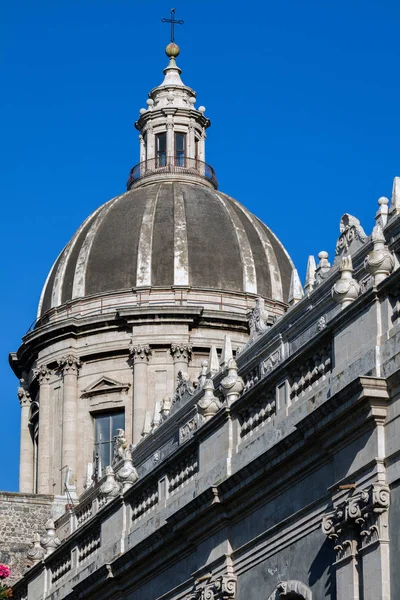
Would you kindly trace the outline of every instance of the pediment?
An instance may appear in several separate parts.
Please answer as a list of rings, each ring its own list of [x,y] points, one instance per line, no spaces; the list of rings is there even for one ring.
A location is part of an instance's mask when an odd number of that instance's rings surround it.
[[[117,393],[127,392],[131,385],[130,383],[123,383],[108,377],[102,376],[86,388],[82,393],[82,397],[90,397],[104,394]]]

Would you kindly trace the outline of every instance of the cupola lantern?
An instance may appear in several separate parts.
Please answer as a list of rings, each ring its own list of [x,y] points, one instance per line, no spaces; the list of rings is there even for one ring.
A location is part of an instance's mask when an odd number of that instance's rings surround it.
[[[206,130],[211,124],[209,119],[205,117],[205,106],[196,107],[196,92],[181,81],[181,70],[175,62],[180,50],[175,42],[169,42],[165,51],[169,59],[169,64],[164,70],[164,81],[151,91],[146,102],[147,108],[140,109],[140,116],[134,127],[139,131],[140,151],[140,162],[131,170],[127,185],[128,189],[145,182],[167,176],[176,179],[202,179],[217,189],[217,180],[213,169],[205,163],[205,146]]]

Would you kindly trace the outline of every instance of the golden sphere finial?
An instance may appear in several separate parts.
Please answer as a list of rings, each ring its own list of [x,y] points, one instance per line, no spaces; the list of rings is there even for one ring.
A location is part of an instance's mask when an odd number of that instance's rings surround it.
[[[180,49],[178,45],[173,42],[172,42],[168,44],[165,49],[166,55],[170,58],[175,58],[179,55],[180,51]]]

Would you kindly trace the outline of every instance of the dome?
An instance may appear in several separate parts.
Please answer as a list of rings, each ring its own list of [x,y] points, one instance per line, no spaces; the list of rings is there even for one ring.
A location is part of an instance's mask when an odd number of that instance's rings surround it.
[[[52,308],[63,305],[74,299],[135,288],[168,288],[179,286],[197,289],[249,294],[280,302],[287,302],[293,264],[285,249],[270,229],[236,200],[206,185],[193,182],[166,180],[135,187],[103,205],[87,218],[61,253],[49,274],[42,293],[38,313],[39,317]]]

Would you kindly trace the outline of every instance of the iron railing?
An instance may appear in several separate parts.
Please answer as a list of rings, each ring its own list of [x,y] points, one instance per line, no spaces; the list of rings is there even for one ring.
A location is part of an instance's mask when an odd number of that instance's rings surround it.
[[[182,156],[168,156],[162,155],[139,163],[132,168],[127,183],[127,189],[130,190],[133,184],[139,180],[152,175],[175,174],[185,174],[203,177],[212,183],[216,190],[218,187],[218,182],[214,170],[211,166],[204,162],[194,158],[190,158]]]

